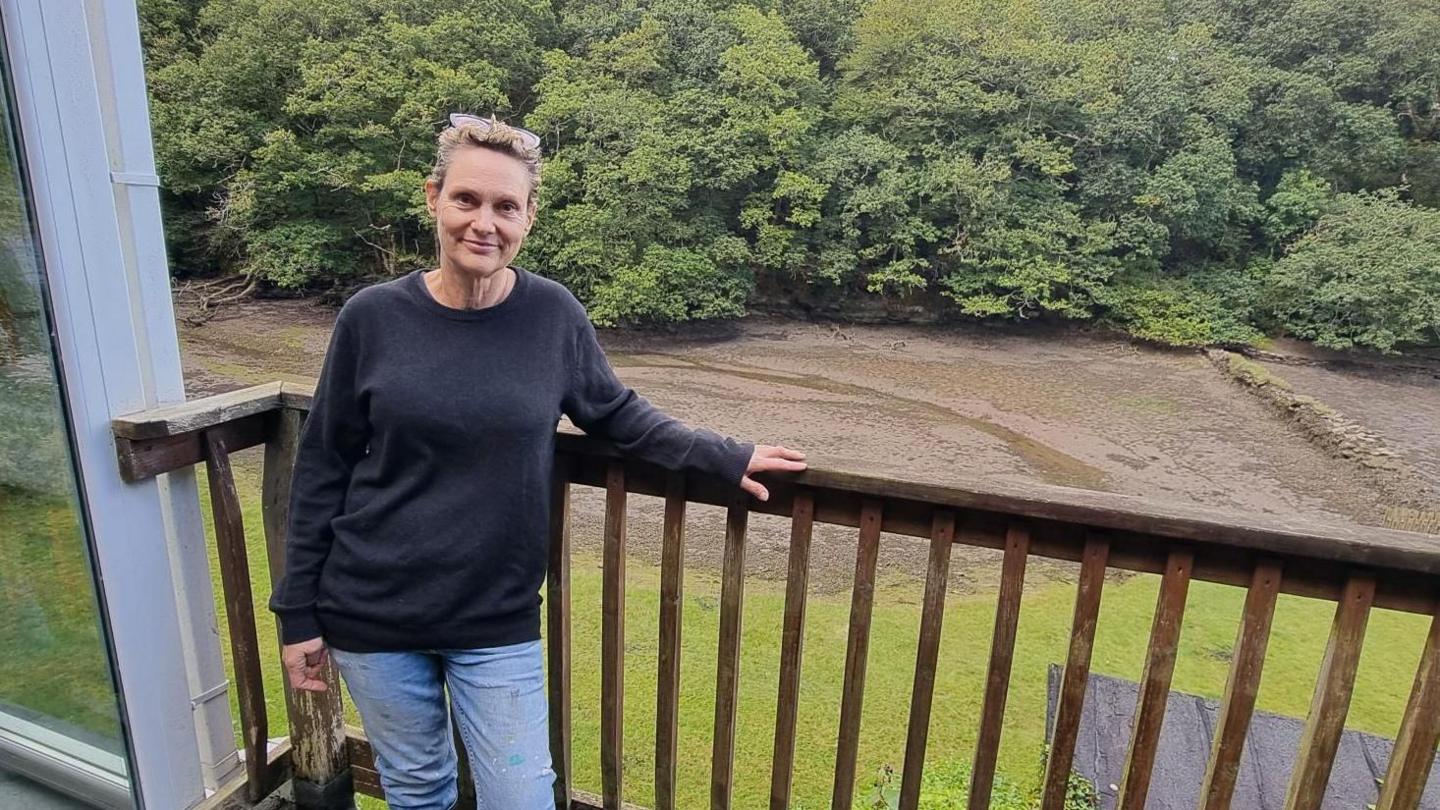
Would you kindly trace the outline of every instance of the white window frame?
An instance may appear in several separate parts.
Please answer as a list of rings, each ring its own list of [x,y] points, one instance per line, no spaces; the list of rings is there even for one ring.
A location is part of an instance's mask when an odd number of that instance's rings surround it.
[[[238,768],[194,473],[188,471],[137,484],[125,484],[119,476],[110,422],[113,416],[185,400],[163,237],[136,6],[119,0],[0,0],[24,161],[32,197],[91,538],[129,745],[132,773],[142,808],[190,808]]]

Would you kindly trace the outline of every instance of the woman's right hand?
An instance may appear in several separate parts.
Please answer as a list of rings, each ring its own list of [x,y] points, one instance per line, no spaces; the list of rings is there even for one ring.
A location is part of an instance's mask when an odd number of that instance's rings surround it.
[[[299,643],[282,645],[282,662],[291,684],[293,688],[306,691],[321,692],[327,691],[328,687],[323,677],[327,657],[327,647],[322,637],[316,637]]]

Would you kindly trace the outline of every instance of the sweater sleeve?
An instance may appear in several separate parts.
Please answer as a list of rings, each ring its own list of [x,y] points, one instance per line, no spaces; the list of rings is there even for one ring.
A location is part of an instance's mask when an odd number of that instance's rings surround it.
[[[562,403],[562,409],[574,424],[589,434],[611,440],[624,452],[671,470],[692,469],[715,475],[737,487],[747,469],[754,450],[753,443],[736,441],[705,429],[692,429],[661,411],[618,379],[598,342],[593,326],[581,310],[575,334],[569,389]]]
[[[331,521],[342,512],[353,468],[366,453],[369,434],[368,423],[357,392],[358,347],[343,309],[331,338],[312,403],[299,439],[291,486],[285,575],[270,599],[270,608],[280,617],[282,643],[296,643],[322,635],[316,611],[320,576],[334,539]]]

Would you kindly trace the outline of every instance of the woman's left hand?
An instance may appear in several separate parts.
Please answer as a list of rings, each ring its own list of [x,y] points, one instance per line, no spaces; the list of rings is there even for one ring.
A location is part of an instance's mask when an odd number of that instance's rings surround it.
[[[755,448],[745,474],[740,483],[741,488],[762,502],[768,500],[768,489],[751,477],[752,473],[768,471],[801,471],[806,470],[805,453],[780,446],[761,445],[757,444]]]

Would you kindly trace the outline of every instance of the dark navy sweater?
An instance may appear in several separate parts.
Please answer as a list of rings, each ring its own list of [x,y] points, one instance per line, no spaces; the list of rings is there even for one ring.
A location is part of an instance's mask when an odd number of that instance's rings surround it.
[[[662,413],[614,376],[583,307],[563,286],[516,267],[517,281],[504,301],[484,309],[458,311],[433,300],[420,272],[361,290],[341,310],[300,440],[293,477],[285,577],[271,599],[286,644],[321,636],[338,649],[357,651],[484,648],[540,638],[540,586],[545,576],[555,431],[562,412],[587,433],[612,439],[624,451],[672,470],[694,469],[739,485],[754,446],[688,427]]]

